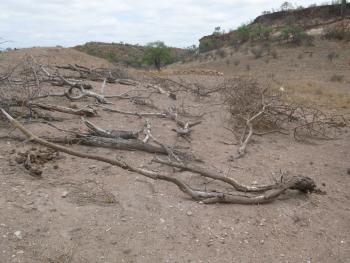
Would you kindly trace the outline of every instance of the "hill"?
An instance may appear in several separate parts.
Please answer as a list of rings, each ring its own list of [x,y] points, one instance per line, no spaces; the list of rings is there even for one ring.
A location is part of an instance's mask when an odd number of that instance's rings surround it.
[[[313,6],[312,7],[286,10],[270,13],[269,12],[258,17],[250,23],[242,26],[235,30],[225,33],[218,31],[210,35],[202,37],[199,41],[201,51],[206,51],[218,48],[227,45],[235,45],[239,42],[243,42],[249,38],[249,34],[254,34],[254,40],[265,39],[268,35],[275,38],[281,35],[281,31],[292,28],[296,28],[300,31],[312,36],[326,34],[335,34],[331,37],[346,38],[350,39],[350,4],[347,4],[343,18],[341,15],[341,5],[335,5]]]
[[[139,67],[143,64],[142,59],[144,55],[145,50],[146,46],[137,45],[133,45],[125,43],[114,43],[92,42],[88,42],[88,43],[74,47],[75,49],[93,56],[103,58],[109,61],[109,62],[121,64],[126,66]],[[171,54],[174,60],[177,61],[186,55],[186,50],[178,48],[171,47]]]

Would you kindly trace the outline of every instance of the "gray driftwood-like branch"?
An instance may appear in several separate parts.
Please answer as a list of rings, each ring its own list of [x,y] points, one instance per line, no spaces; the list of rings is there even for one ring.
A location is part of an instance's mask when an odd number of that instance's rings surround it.
[[[216,203],[247,204],[262,204],[272,202],[279,196],[289,189],[296,189],[305,192],[313,192],[317,188],[314,182],[311,178],[300,176],[290,178],[281,183],[275,188],[258,194],[240,193],[229,193],[217,191],[196,190],[178,178],[160,172],[156,172],[136,167],[136,166],[117,158],[110,158],[99,155],[85,153],[62,146],[48,141],[38,137],[32,133],[17,121],[10,116],[5,110],[1,109],[3,114],[15,128],[19,129],[26,137],[29,141],[52,149],[60,152],[79,157],[111,164],[111,165],[116,166],[128,171],[139,174],[154,180],[166,181],[175,185],[185,194],[191,197],[193,200],[200,201],[207,204]]]

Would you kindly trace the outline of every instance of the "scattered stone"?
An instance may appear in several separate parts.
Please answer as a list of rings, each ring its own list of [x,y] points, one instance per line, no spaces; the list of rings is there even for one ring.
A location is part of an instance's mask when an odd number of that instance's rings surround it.
[[[15,231],[14,234],[16,237],[16,238],[20,240],[23,239],[22,232],[20,231]]]
[[[192,216],[194,214],[190,211],[189,210],[186,214],[188,215],[186,216]]]
[[[166,222],[165,221],[163,218],[160,218],[160,221],[162,224]]]
[[[63,191],[65,192],[62,192],[61,196],[62,198],[66,198],[68,194],[68,191]]]

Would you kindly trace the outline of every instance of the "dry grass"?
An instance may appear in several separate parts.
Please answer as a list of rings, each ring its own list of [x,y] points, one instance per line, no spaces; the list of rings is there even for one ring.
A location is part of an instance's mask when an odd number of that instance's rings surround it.
[[[285,87],[287,95],[287,100],[293,101],[306,106],[319,107],[330,109],[350,109],[350,94],[342,91],[333,89],[330,87],[327,89],[318,85],[316,83],[308,82],[304,83],[300,82],[290,83]]]

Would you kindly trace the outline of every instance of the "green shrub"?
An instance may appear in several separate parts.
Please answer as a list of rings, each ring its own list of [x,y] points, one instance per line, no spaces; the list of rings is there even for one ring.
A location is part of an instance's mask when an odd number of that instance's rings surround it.
[[[170,50],[170,48],[166,46],[163,42],[159,41],[155,41],[157,42],[152,42],[148,44],[147,44],[144,55],[143,60],[144,63],[148,65],[154,65],[158,71],[159,69],[160,71],[161,66],[172,63],[172,58]]]
[[[307,34],[306,33],[301,27],[295,26],[285,26],[281,31],[281,37],[280,35],[281,40],[287,42],[298,45],[301,45],[303,41],[307,38]]]
[[[253,41],[269,40],[267,39],[269,39],[272,32],[272,28],[268,27],[259,24],[250,29],[249,35],[249,39]]]
[[[118,60],[116,54],[112,52],[108,52],[106,55],[106,58],[109,62],[113,63],[111,62],[116,62]]]
[[[206,52],[219,48],[223,46],[223,43],[219,40],[207,39],[205,39],[201,41],[199,45],[199,52],[201,53]]]
[[[251,30],[248,25],[243,25],[239,27],[236,31],[236,39],[241,43],[247,42],[250,38]]]

